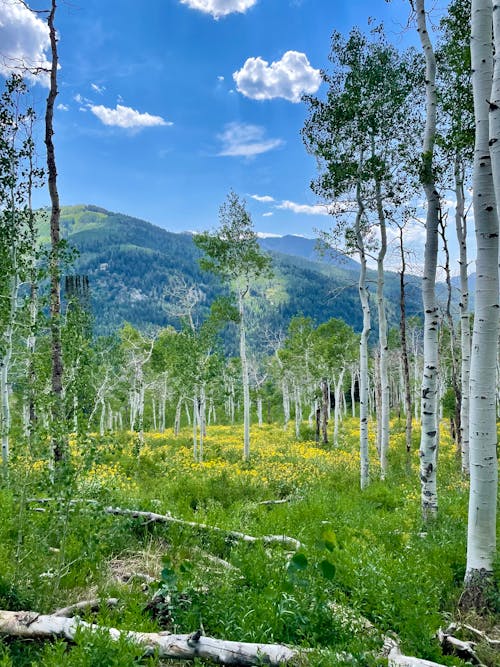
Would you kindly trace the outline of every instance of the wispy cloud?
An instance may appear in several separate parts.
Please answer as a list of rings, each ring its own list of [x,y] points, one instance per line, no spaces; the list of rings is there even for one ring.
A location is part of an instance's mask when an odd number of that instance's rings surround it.
[[[284,200],[274,208],[288,210],[296,214],[315,215],[324,216],[342,213],[350,210],[351,206],[350,202],[336,202],[329,204],[317,204],[313,205],[305,204],[300,204],[289,200]]]
[[[265,217],[270,217],[274,215],[274,213],[272,212],[266,212],[262,214],[264,218]]]
[[[216,19],[234,13],[244,13],[256,4],[258,0],[181,0],[181,3],[186,5],[191,8],[211,15]]]
[[[48,69],[52,66],[45,53],[49,51],[50,44],[47,23],[39,18],[21,2],[3,0],[0,4],[0,73],[7,76],[16,71],[22,74],[31,80],[48,87],[49,83]]]
[[[304,53],[293,51],[287,51],[280,60],[270,64],[260,57],[254,57],[248,58],[241,69],[232,74],[238,91],[247,97],[258,100],[266,100],[276,98],[282,98],[295,103],[299,103],[304,93],[313,93],[317,91],[321,83],[321,74],[319,69],[315,69],[311,66],[307,57]]]
[[[56,108],[61,111],[67,111],[69,110],[69,106],[65,104],[61,103],[59,103]]]
[[[166,126],[170,126],[174,123],[164,120],[161,116],[157,116],[146,113],[142,113],[132,108],[117,104],[115,110],[101,105],[97,105],[89,104],[89,109],[104,125],[124,128],[129,129],[138,129],[147,127]]]
[[[253,194],[248,196],[251,196],[249,197],[259,202],[266,203],[274,202],[275,201],[273,197],[268,195],[263,195]]]
[[[272,150],[284,144],[284,141],[280,139],[265,139],[265,129],[260,126],[234,122],[226,125],[224,131],[216,137],[222,142],[222,148],[218,154],[221,156],[244,157],[252,157]]]
[[[96,93],[101,94],[106,90],[105,86],[100,86],[94,83],[91,83],[90,85],[91,87]]]

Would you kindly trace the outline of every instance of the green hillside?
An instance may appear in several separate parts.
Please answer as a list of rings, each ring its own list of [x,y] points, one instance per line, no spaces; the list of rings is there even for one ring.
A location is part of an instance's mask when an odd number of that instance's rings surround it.
[[[89,277],[97,333],[110,333],[127,321],[140,328],[177,324],[176,320],[169,315],[165,306],[169,298],[164,292],[173,276],[181,276],[189,283],[195,283],[204,291],[205,299],[202,310],[207,310],[212,300],[224,290],[217,279],[199,269],[198,262],[199,252],[188,233],[172,233],[142,220],[88,205],[62,207],[61,224],[63,236],[79,252],[72,271]],[[359,304],[356,271],[303,257],[271,252],[273,259],[274,277],[260,289],[267,300],[260,313],[271,327],[286,327],[291,317],[297,314],[312,317],[318,324],[332,317],[341,317],[358,331],[361,327],[361,312]],[[389,273],[386,283],[390,322],[396,326],[399,316],[399,276]],[[415,280],[409,287],[408,311],[410,315],[420,312],[420,290]],[[40,227],[42,239],[48,240],[48,221],[42,220]]]

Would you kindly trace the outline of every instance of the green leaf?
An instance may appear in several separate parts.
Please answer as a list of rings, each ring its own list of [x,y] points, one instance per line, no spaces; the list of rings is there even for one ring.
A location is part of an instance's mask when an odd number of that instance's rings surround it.
[[[302,553],[296,553],[291,559],[288,565],[288,571],[293,573],[295,572],[304,571],[308,565],[308,561],[306,556]]]
[[[321,571],[324,578],[328,580],[333,580],[335,576],[336,570],[335,566],[330,561],[326,560],[321,561],[320,566]]]

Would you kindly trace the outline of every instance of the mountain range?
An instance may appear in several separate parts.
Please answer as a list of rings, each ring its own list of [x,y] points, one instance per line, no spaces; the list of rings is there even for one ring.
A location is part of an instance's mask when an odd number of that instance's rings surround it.
[[[91,205],[61,207],[61,234],[78,253],[70,272],[88,276],[96,332],[102,334],[113,333],[126,321],[141,329],[180,324],[169,308],[172,296],[169,286],[174,277],[199,288],[204,296],[198,316],[203,317],[213,299],[227,291],[217,278],[202,271],[197,264],[200,254],[190,233],[173,233],[142,220]],[[316,256],[314,239],[288,235],[259,239],[262,248],[272,256],[273,278],[256,286],[261,297],[256,313],[260,328],[285,329],[293,315],[311,316],[317,325],[333,317],[341,318],[359,332],[362,322],[357,283],[359,264],[335,252],[323,257]],[[399,320],[399,274],[387,272],[386,289],[389,323],[396,327]],[[407,295],[408,315],[421,314],[420,280],[408,276]],[[39,226],[42,238],[48,239],[48,222],[46,215]],[[374,290],[374,272],[368,276]]]

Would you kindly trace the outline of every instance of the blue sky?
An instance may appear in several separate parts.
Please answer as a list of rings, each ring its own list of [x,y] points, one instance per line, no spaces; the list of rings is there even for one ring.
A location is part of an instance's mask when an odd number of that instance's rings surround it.
[[[323,0],[60,0],[56,20],[60,38],[59,94],[55,122],[55,134],[61,202],[65,204],[90,203],[145,219],[173,231],[206,229],[216,227],[218,208],[231,188],[246,198],[257,232],[314,235],[314,228],[328,228],[331,223],[308,186],[316,171],[314,159],[306,153],[300,135],[306,113],[299,96],[305,91],[320,94],[319,69],[327,67],[331,33],[335,29],[346,33],[355,25],[367,31],[369,18],[384,22],[390,40],[401,46],[417,42],[413,31],[405,29],[409,4],[403,0],[362,0],[355,2]],[[5,74],[10,64],[20,59],[43,60],[47,42],[42,22],[28,15],[18,0],[0,0],[0,70]],[[42,114],[46,90],[40,82],[33,88]],[[46,0],[31,0],[33,9],[46,8]],[[40,193],[38,204],[48,204],[48,194]]]

